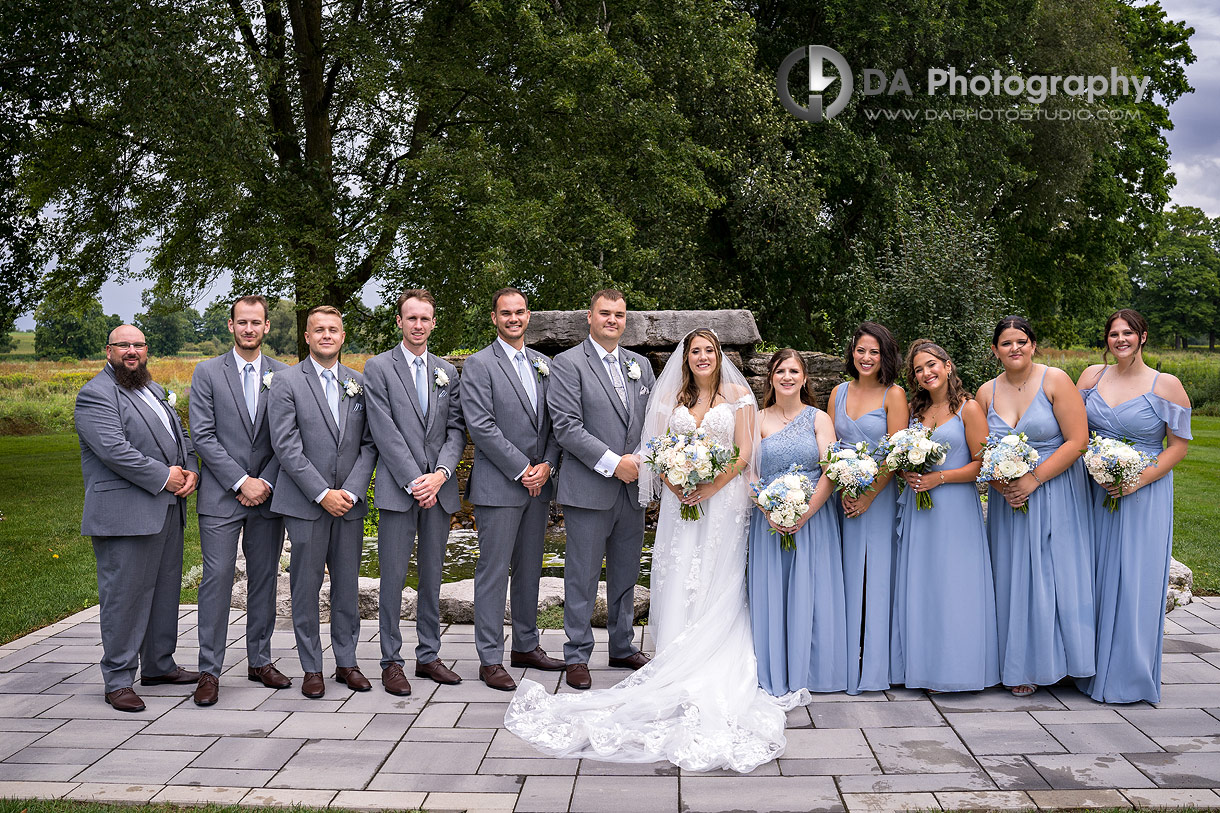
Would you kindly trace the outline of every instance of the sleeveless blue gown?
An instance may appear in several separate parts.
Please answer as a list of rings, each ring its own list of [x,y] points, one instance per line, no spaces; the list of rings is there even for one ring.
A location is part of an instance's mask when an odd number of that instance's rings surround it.
[[[1096,700],[1109,703],[1159,702],[1164,619],[1173,531],[1173,472],[1123,498],[1114,513],[1104,506],[1106,491],[1095,483],[1091,484],[1097,630],[1095,676],[1078,681],[1078,688]],[[1109,438],[1125,438],[1140,450],[1154,456],[1162,452],[1167,429],[1180,438],[1191,439],[1190,411],[1150,391],[1111,408],[1098,393],[1095,387],[1083,390],[1090,430]]]
[[[988,534],[995,585],[1001,681],[1008,686],[1053,684],[1067,676],[1084,677],[1094,674],[1095,632],[1088,476],[1079,458],[1067,470],[1036,489],[1028,501],[1028,513],[1013,510],[997,490],[989,489]],[[988,427],[992,433],[1024,432],[1043,462],[1065,442],[1052,406],[1043,389],[1045,370],[1037,394],[1015,427],[1011,427],[989,406]]]
[[[841,524],[847,622],[848,694],[889,689],[890,685],[890,648],[896,542],[897,484],[892,478],[860,517],[849,518],[844,515],[836,497],[835,506]],[[853,444],[865,441],[874,451],[888,431],[884,405],[853,420],[846,410],[847,383],[836,388],[834,421],[836,434],[840,440]]]
[[[752,509],[748,543],[748,591],[755,653],[758,661],[759,685],[775,697],[803,689],[815,692],[833,692],[846,690],[848,678],[842,551],[836,507],[829,499],[795,535],[796,550],[781,550],[779,535],[773,533],[760,508]],[[761,441],[760,464],[762,482],[769,482],[795,462],[803,465],[814,482],[820,480],[819,451],[814,431],[815,407],[806,406],[787,426]]]
[[[948,692],[980,690],[999,683],[995,596],[981,505],[975,483],[948,483],[930,490],[934,503],[931,509],[917,510],[915,492],[908,487],[898,498],[898,549],[890,672],[895,683],[903,683],[908,687]],[[932,440],[951,445],[945,461],[932,471],[957,469],[967,464],[972,457],[959,414],[935,429]]]

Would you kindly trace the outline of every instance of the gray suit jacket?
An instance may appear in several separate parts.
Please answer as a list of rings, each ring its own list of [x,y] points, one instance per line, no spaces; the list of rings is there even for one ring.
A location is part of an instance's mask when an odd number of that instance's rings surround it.
[[[637,483],[624,484],[616,478],[602,476],[593,469],[607,449],[621,455],[635,452],[639,444],[648,396],[655,384],[655,377],[650,364],[644,357],[620,347],[618,353],[627,394],[627,409],[619,400],[604,363],[594,347],[589,339],[555,357],[553,381],[548,402],[556,436],[563,453],[557,500],[562,505],[601,510],[612,508],[622,486],[626,485],[632,505],[639,499]],[[629,360],[639,365],[640,379],[632,381],[628,375]]]
[[[92,536],[143,536],[159,532],[164,524],[167,507],[178,501],[185,507],[184,500],[163,489],[173,464],[199,473],[192,440],[183,430],[176,412],[164,402],[166,393],[160,385],[150,381],[149,388],[162,402],[161,406],[171,417],[172,436],[168,433],[150,405],[138,395],[118,385],[109,363],[82,388],[76,399],[74,418],[80,442],[85,495],[81,534]]]
[[[418,503],[405,489],[413,480],[442,466],[449,471],[450,477],[437,494],[438,504],[450,515],[460,508],[460,499],[456,474],[466,441],[459,394],[459,377],[453,365],[431,353],[427,353],[428,407],[426,418],[421,414],[411,368],[404,356],[401,343],[368,360],[364,368],[365,400],[368,411],[367,419],[380,459],[375,486],[375,503],[380,510],[406,511]],[[444,387],[436,385],[436,372],[439,368],[449,379]]]
[[[340,425],[336,426],[327,404],[321,382],[308,358],[274,377],[269,393],[267,417],[272,445],[281,467],[274,488],[271,509],[278,514],[308,520],[318,519],[324,512],[314,498],[325,489],[342,488],[354,494],[358,503],[342,517],[346,520],[362,519],[367,513],[366,493],[377,461],[377,451],[367,426],[364,395],[345,396],[344,383],[350,379],[362,386],[362,375],[340,363],[335,369],[340,389]]]
[[[535,375],[538,409],[534,411],[511,362],[497,341],[467,358],[462,371],[462,409],[466,427],[475,446],[474,462],[467,486],[467,498],[475,505],[500,506],[518,506],[526,504],[529,498],[527,490],[516,478],[527,466],[545,462],[549,463],[553,474],[558,471],[559,454],[546,405],[552,376]],[[551,476],[539,496],[548,501],[553,499],[555,478]],[[526,355],[532,366],[535,359],[541,359],[549,365],[550,359],[526,346]]]
[[[266,416],[269,391],[262,383],[267,372],[277,373],[289,369],[287,365],[264,354],[257,371],[258,391],[255,421],[251,423],[241,385],[241,372],[231,351],[199,363],[193,373],[190,402],[190,424],[196,450],[202,462],[201,479],[198,492],[197,511],[199,515],[227,517],[249,510],[238,502],[232,487],[243,475],[263,479],[274,487],[280,466],[272,448]],[[263,516],[271,518],[271,500],[266,500],[257,509]]]

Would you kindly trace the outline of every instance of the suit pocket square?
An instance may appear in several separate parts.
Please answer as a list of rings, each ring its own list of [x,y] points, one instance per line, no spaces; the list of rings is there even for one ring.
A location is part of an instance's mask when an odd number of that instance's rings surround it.
[[[364,408],[362,403],[357,403],[353,405],[353,412],[361,411]]]
[[[646,386],[641,386],[639,393],[642,396],[647,395],[651,390]]]

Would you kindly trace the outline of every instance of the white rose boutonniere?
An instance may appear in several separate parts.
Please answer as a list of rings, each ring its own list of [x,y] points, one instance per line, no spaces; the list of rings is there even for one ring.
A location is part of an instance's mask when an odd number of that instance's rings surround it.
[[[273,379],[274,373],[273,371],[268,371],[263,375],[262,380],[262,390],[268,390],[270,386]]]
[[[541,358],[534,358],[531,363],[540,379],[548,377],[550,374],[550,369],[548,364]]]
[[[165,387],[165,392],[166,394],[164,399],[170,408],[176,408],[177,398],[177,394]]]
[[[443,369],[437,367],[435,370],[435,377],[434,379],[436,388],[443,388],[447,386],[449,382],[449,377]]]
[[[628,379],[634,381],[638,381],[642,375],[641,369],[638,363],[633,359],[629,359],[625,366]]]
[[[363,393],[363,387],[353,378],[348,377],[343,383],[344,393],[344,397],[355,398]]]

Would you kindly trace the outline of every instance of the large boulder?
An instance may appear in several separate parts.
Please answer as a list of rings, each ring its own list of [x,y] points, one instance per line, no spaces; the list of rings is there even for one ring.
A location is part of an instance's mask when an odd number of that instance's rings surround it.
[[[1175,607],[1190,604],[1193,600],[1193,572],[1188,566],[1175,559],[1171,559],[1169,575],[1168,592],[1166,600],[1166,613],[1172,611]]]
[[[744,309],[732,310],[708,310],[630,311],[620,344],[634,350],[671,349],[691,330],[701,327],[711,327],[723,345],[734,347],[751,347],[761,340],[752,312]],[[586,311],[536,311],[532,313],[526,336],[527,343],[543,352],[554,353],[573,347],[586,339],[589,332]]]

